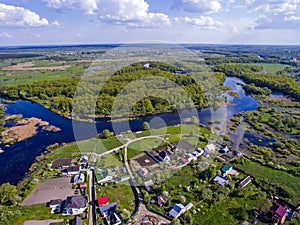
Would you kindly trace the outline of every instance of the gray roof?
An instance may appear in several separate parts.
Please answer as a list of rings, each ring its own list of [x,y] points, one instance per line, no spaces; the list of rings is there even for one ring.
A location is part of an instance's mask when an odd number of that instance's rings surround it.
[[[64,205],[64,208],[67,209],[81,208],[85,208],[87,203],[87,201],[84,197],[80,195],[76,195],[76,196],[67,197],[67,199]]]
[[[80,167],[78,166],[72,166],[66,169],[68,170],[65,170],[69,173],[70,172],[75,172],[80,171]]]
[[[62,204],[62,200],[60,199],[54,199],[56,200],[52,200],[49,202],[49,206],[54,205],[61,205]]]
[[[69,165],[72,163],[72,159],[70,158],[64,158],[62,159],[58,159],[53,162],[51,168],[54,169],[61,169],[63,167],[71,166]]]

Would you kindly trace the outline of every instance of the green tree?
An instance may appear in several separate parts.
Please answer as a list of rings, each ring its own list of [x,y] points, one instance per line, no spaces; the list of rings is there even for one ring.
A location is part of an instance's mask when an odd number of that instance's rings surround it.
[[[0,203],[4,205],[8,205],[13,203],[14,202],[17,191],[16,186],[12,185],[8,183],[5,183],[0,186]]]
[[[163,191],[162,194],[163,197],[168,198],[169,196],[169,192],[167,191]]]
[[[216,168],[212,166],[210,166],[205,172],[206,177],[209,179],[210,179],[214,178],[217,174]]]
[[[199,119],[195,116],[192,116],[191,119],[191,123],[197,125],[199,123]]]
[[[213,195],[213,191],[212,193],[211,189],[204,189],[202,192],[201,196],[204,201],[208,201],[208,202],[212,200]]]
[[[181,223],[179,219],[177,218],[176,218],[172,220],[171,225],[181,225]]]
[[[108,138],[114,136],[114,132],[111,132],[107,129],[103,130],[99,135],[98,134],[99,138]]]
[[[127,209],[123,209],[122,216],[123,220],[126,221],[130,218],[131,214]]]
[[[149,130],[150,128],[150,124],[149,123],[145,121],[142,126],[143,126],[143,130]]]
[[[179,200],[182,204],[186,203],[186,199],[185,196],[181,196],[180,195]]]

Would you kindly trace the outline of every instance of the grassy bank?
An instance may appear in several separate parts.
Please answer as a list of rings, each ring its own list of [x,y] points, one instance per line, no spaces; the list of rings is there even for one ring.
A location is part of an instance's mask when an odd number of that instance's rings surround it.
[[[235,163],[234,166],[244,171],[254,177],[259,184],[271,193],[274,193],[294,205],[299,204],[300,198],[299,200],[300,186],[300,178],[283,171],[275,170],[271,168],[267,167],[255,162],[249,160],[245,160],[244,163]]]

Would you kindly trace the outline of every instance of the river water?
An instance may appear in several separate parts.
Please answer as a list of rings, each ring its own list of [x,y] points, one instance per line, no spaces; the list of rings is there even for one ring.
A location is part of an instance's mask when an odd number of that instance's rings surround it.
[[[62,129],[61,132],[55,133],[41,130],[33,137],[24,141],[15,144],[9,147],[1,146],[4,151],[0,156],[0,183],[9,182],[15,184],[22,179],[37,156],[43,152],[47,146],[56,143],[67,143],[90,138],[96,137],[97,133],[105,129],[112,129],[112,123],[106,118],[97,119],[96,124],[81,122],[73,122],[54,113],[39,104],[28,101],[18,100],[13,104],[6,105],[6,113],[11,115],[14,114],[22,114],[24,118],[36,117],[48,122],[53,125]],[[117,132],[125,132],[130,128],[133,132],[141,130],[144,121],[150,122],[152,128],[157,128],[169,125],[175,125],[181,123],[182,119],[190,117],[197,114],[202,124],[207,124],[211,119],[229,118],[233,115],[240,112],[257,109],[258,103],[253,97],[246,95],[244,89],[237,83],[244,83],[240,79],[230,77],[225,80],[224,85],[232,87],[234,91],[239,93],[239,98],[232,97],[227,95],[229,106],[224,106],[215,111],[208,109],[185,111],[179,113],[173,112],[159,114],[143,117],[139,117],[133,121],[116,123]]]

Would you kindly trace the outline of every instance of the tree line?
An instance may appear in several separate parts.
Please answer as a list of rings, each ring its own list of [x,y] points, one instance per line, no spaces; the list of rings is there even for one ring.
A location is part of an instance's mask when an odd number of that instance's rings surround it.
[[[214,71],[221,72],[225,73],[228,76],[234,76],[243,79],[247,83],[252,83],[259,87],[266,87],[274,91],[279,91],[296,99],[300,101],[300,83],[293,78],[287,76],[276,74],[278,75],[268,74],[264,74],[260,73],[263,69],[261,66],[249,64],[221,64],[214,67]]]
[[[117,71],[112,75],[109,73],[98,74],[86,77],[52,81],[39,81],[32,84],[26,84],[13,87],[0,87],[0,91],[3,95],[14,98],[28,99],[39,102],[45,105],[53,111],[63,115],[68,115],[72,112],[78,115],[95,115],[107,116],[111,115],[113,107],[118,114],[123,114],[129,112],[135,115],[148,114],[192,107],[203,107],[207,106],[216,99],[217,102],[221,92],[220,86],[223,82],[226,74],[219,72],[212,73],[202,72],[187,74],[183,74],[182,69],[176,67],[165,63],[151,62],[151,66],[147,67],[142,63],[134,64],[123,68]]]

